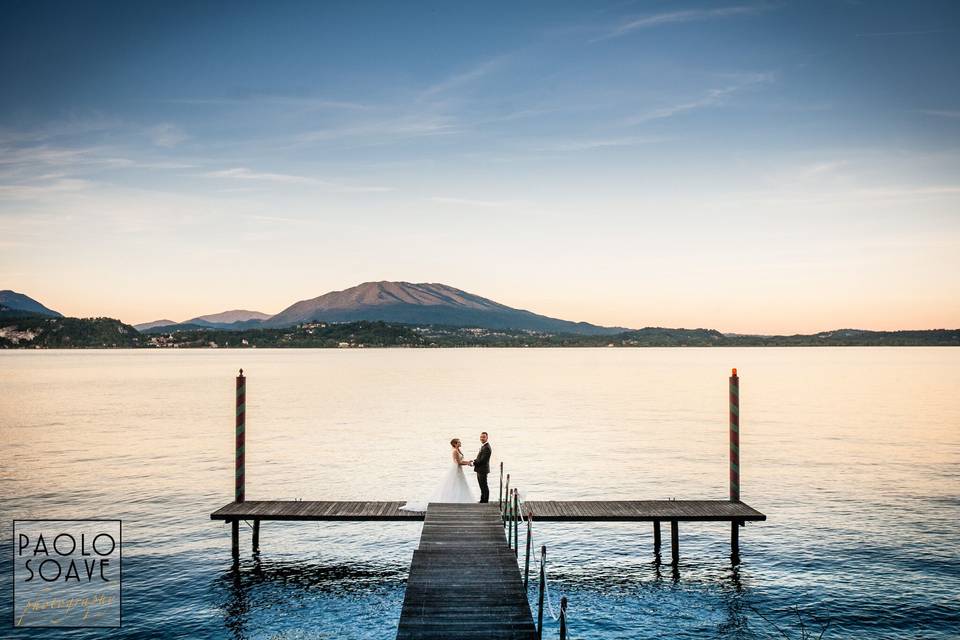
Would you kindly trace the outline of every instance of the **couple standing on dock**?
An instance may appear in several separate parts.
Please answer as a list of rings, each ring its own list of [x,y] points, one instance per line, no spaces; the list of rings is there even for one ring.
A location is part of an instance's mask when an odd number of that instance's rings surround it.
[[[461,450],[461,442],[459,438],[454,438],[450,441],[452,465],[428,502],[447,503],[475,503],[475,498],[467,483],[463,470],[463,466],[472,466],[477,476],[477,480],[480,491],[480,503],[489,503],[489,489],[487,480],[490,469],[490,461],[492,453],[492,448],[488,441],[488,433],[484,431],[480,435],[481,447],[476,457],[471,460],[465,460]],[[400,509],[411,511],[425,511],[428,503],[416,502],[408,502]]]

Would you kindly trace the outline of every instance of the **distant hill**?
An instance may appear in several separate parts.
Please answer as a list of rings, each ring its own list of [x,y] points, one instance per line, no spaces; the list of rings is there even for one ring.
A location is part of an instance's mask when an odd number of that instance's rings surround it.
[[[124,347],[128,348],[142,346],[140,334],[131,326],[111,318],[75,318],[46,316],[37,314],[32,314],[14,318],[0,320],[0,348],[113,348]]]
[[[626,329],[599,326],[583,322],[575,322],[553,318],[518,309],[442,284],[380,281],[366,283],[341,291],[334,291],[315,298],[298,302],[263,322],[262,326],[269,328],[281,328],[309,322],[351,322],[365,320],[418,325],[438,325],[593,335],[613,335]]]
[[[134,325],[138,331],[155,333],[161,328],[168,332],[190,330],[201,328],[237,330],[260,326],[261,321],[271,318],[270,314],[247,310],[231,310],[213,314],[201,316],[181,322],[165,319]]]
[[[232,310],[198,317],[187,320],[181,324],[189,324],[219,328],[231,328],[238,323],[245,323],[252,320],[257,321],[262,321],[271,317],[272,315],[256,311],[244,310]]]
[[[63,317],[61,313],[50,309],[27,295],[10,290],[0,290],[0,312],[4,311],[9,312],[23,312],[53,317]]]
[[[162,319],[140,324],[133,325],[137,330],[142,332],[156,327],[175,325],[178,323],[172,320],[166,319]]]
[[[224,328],[213,327],[208,325],[195,324],[191,323],[174,323],[165,325],[157,325],[147,328],[138,330],[142,333],[147,334],[165,334],[177,332],[192,331],[210,331],[214,330],[221,331],[232,331],[239,330],[232,327]]]

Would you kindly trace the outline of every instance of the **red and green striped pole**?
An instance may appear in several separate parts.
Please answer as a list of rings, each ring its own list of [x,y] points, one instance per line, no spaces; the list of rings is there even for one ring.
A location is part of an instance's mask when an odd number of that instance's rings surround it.
[[[235,502],[244,502],[245,498],[245,378],[241,368],[236,379],[236,414],[235,467]]]
[[[729,433],[730,451],[729,455],[730,463],[729,488],[731,501],[740,501],[740,487],[739,430],[739,379],[735,367],[729,379]]]

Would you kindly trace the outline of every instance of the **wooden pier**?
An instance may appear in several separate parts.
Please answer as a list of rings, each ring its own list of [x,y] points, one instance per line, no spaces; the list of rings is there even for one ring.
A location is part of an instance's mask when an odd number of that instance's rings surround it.
[[[509,473],[504,486],[503,463],[500,467],[500,501],[492,504],[430,504],[425,512],[402,511],[400,501],[246,501],[245,442],[246,381],[242,370],[237,378],[235,440],[234,501],[211,513],[211,519],[231,523],[232,557],[238,563],[240,522],[251,522],[253,552],[259,551],[261,521],[424,521],[419,547],[414,551],[398,629],[398,640],[446,638],[484,639],[535,639],[542,628],[545,564],[540,565],[540,591],[537,627],[533,622],[525,586],[531,558],[530,535],[534,522],[652,522],[655,559],[660,563],[661,523],[670,523],[672,563],[676,572],[679,561],[679,522],[730,522],[731,561],[739,563],[739,528],[751,521],[765,521],[767,516],[740,501],[740,452],[739,379],[735,368],[729,380],[729,500],[521,501],[517,489],[511,490]],[[523,579],[518,568],[520,523],[525,520],[528,531]],[[561,630],[565,629],[565,614],[561,614]],[[540,558],[545,558],[546,548],[542,546]]]
[[[466,639],[529,640],[535,636],[535,627],[515,554],[506,541],[501,515],[497,504],[432,504],[428,505],[418,549],[414,550],[397,633],[397,640],[462,638]]]

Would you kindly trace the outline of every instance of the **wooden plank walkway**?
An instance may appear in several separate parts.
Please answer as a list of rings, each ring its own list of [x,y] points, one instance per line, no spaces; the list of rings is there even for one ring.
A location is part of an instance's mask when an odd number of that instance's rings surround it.
[[[463,639],[472,640],[529,640],[535,637],[535,628],[515,555],[506,540],[497,504],[431,504],[427,508],[418,549],[414,551],[397,633],[397,640]]]

